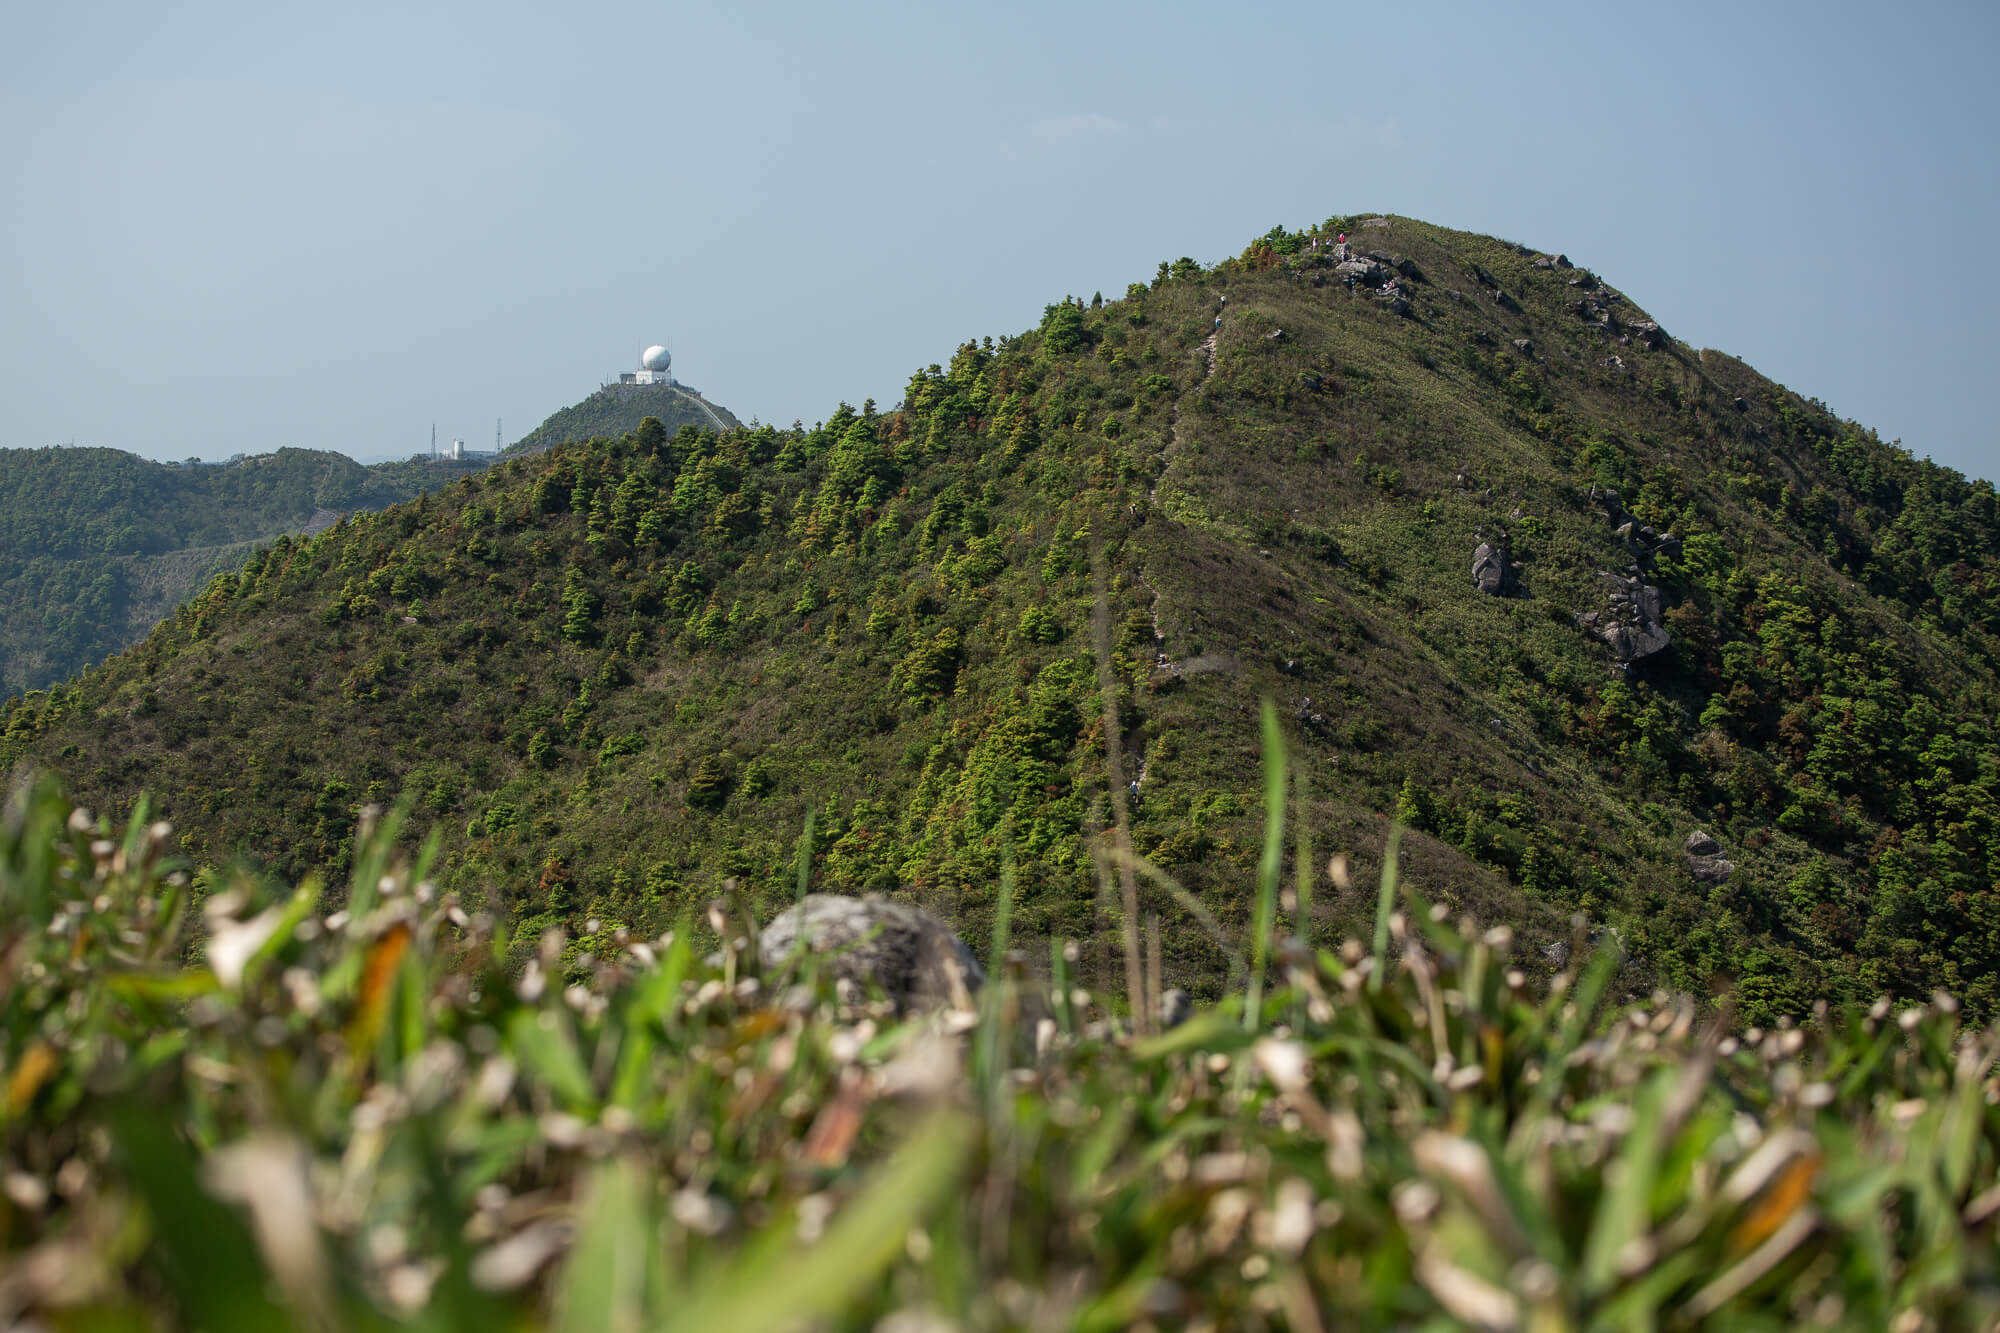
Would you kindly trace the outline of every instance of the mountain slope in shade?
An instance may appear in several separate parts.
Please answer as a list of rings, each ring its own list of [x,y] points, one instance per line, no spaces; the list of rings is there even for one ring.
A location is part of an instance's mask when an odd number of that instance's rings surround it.
[[[1091,851],[1116,791],[1132,795],[1132,840],[1231,933],[1245,929],[1262,828],[1259,703],[1273,699],[1293,742],[1302,866],[1349,849],[1365,886],[1393,819],[1406,824],[1404,871],[1428,899],[1514,928],[1553,961],[1577,913],[1624,942],[1627,986],[1737,987],[1746,1022],[1806,1013],[1816,998],[1950,990],[1990,1013],[2000,969],[1997,510],[1992,486],[1918,460],[1722,355],[1677,342],[1623,294],[1561,257],[1401,218],[1349,217],[1302,235],[1277,229],[1213,269],[1182,259],[1113,301],[1054,303],[1035,331],[971,344],[913,377],[896,411],[840,409],[811,431],[661,426],[510,459],[435,496],[266,549],[121,658],[0,716],[0,762],[58,767],[90,802],[118,807],[151,790],[202,863],[247,856],[288,872],[346,863],[360,806],[408,792],[443,835],[440,882],[538,929],[670,925],[734,882],[768,909],[789,899],[804,854],[815,888],[899,892],[979,932],[1010,860],[1019,886],[1014,930],[1034,948],[1070,936],[1111,976],[1120,939]],[[1146,881],[1143,908],[1162,914],[1170,982],[1215,987],[1228,960],[1176,898]],[[1309,928],[1322,943],[1365,927],[1373,901],[1320,879]]]

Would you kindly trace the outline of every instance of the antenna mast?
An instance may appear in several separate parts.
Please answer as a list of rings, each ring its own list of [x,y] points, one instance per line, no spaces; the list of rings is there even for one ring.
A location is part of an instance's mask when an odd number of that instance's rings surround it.
[[[496,416],[495,439],[495,451],[496,456],[502,451],[502,419]]]
[[[435,462],[437,456],[436,445],[436,435],[435,424],[433,423],[431,428],[430,451],[430,459]]]

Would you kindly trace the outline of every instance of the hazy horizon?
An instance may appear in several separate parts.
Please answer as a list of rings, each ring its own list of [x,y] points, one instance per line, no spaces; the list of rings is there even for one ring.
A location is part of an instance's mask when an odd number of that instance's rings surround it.
[[[1559,251],[1600,273],[1687,343],[1720,349],[1913,450],[1980,477],[2000,475],[2000,431],[1985,405],[1984,325],[2000,276],[1976,261],[2000,184],[2000,96],[1985,75],[2000,19],[1986,7],[1939,5],[1892,25],[1857,4],[1616,11],[1576,3],[1523,11],[1437,3],[1378,17],[1283,3],[1249,21],[1193,5],[827,11],[794,3],[671,12],[501,6],[282,12],[222,3],[177,13],[115,3],[12,11],[0,19],[7,119],[0,280],[0,446],[101,445],[163,459],[218,459],[291,445],[399,459],[455,437],[489,450],[497,417],[509,443],[664,342],[680,376],[745,420],[815,422],[842,401],[895,403],[910,375],[969,337],[1020,332],[1062,295],[1117,294],[1175,256],[1219,261],[1268,228],[1381,209]]]

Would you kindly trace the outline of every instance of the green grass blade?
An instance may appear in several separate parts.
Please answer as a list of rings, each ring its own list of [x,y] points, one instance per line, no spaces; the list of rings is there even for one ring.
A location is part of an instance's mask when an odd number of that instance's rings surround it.
[[[836,1318],[879,1281],[883,1271],[902,1253],[909,1233],[958,1186],[974,1142],[975,1126],[957,1113],[938,1112],[924,1122],[841,1211],[816,1243],[801,1251],[746,1244],[742,1259],[732,1264],[672,1321],[673,1328],[765,1330],[799,1327],[812,1320]]]
[[[1393,912],[1399,881],[1399,853],[1402,828],[1392,823],[1384,855],[1372,944],[1374,967],[1366,983],[1370,993],[1379,993],[1388,971],[1387,954],[1390,930],[1390,918]]]
[[[802,835],[799,843],[796,864],[796,899],[802,901],[808,894],[811,875],[817,809],[808,809]]]
[[[1262,736],[1265,816],[1265,838],[1259,867],[1252,942],[1252,959],[1247,1000],[1243,1021],[1247,1031],[1261,1026],[1264,982],[1275,919],[1277,890],[1283,862],[1287,762],[1282,732],[1273,700],[1266,696],[1262,705]]]
[[[648,1265],[658,1263],[658,1243],[644,1203],[646,1187],[637,1168],[620,1158],[597,1167],[584,1207],[579,1210],[580,1229],[560,1279],[552,1333],[633,1333],[655,1326],[664,1311],[647,1310]]]

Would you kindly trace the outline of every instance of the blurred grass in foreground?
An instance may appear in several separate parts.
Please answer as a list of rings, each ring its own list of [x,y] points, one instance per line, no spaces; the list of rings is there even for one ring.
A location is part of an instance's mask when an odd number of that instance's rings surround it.
[[[45,784],[15,795],[0,837],[0,1328],[988,1329],[993,1328],[1991,1328],[2000,1316],[1998,1035],[1961,1031],[1948,997],[1906,1012],[1828,1013],[1813,1028],[1737,1033],[1673,996],[1619,1012],[1603,1005],[1618,960],[1583,948],[1543,998],[1509,964],[1510,932],[1444,920],[1391,881],[1371,949],[1256,938],[1247,992],[1156,1036],[1135,1036],[1110,997],[1072,990],[1058,948],[1054,994],[1008,958],[1004,914],[982,1012],[896,1023],[887,1004],[843,1010],[809,969],[758,973],[754,953],[707,961],[688,930],[579,958],[551,937],[520,976],[504,972],[505,934],[434,893],[394,849],[396,816],[368,831],[337,911],[315,882],[267,900],[246,883],[195,904],[143,810],[121,834],[103,828]],[[1257,921],[1270,923],[1283,843],[1275,830],[1265,851]],[[1282,755],[1272,755],[1271,802],[1283,809]]]

